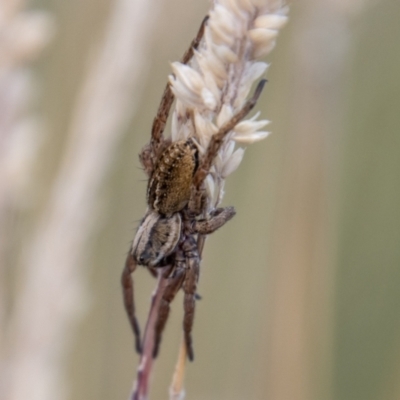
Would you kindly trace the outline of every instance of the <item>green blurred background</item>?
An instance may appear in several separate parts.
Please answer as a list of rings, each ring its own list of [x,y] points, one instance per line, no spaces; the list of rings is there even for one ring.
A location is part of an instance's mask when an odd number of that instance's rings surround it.
[[[278,37],[278,45],[266,61],[272,63],[267,75],[269,82],[258,105],[263,116],[272,121],[269,139],[248,147],[240,168],[228,179],[224,204],[236,206],[237,215],[228,225],[208,239],[204,254],[194,332],[195,362],[188,366],[185,387],[190,400],[400,400],[400,139],[400,3],[394,0],[347,1],[331,0],[292,1],[289,22]],[[80,267],[83,291],[80,318],[72,321],[75,330],[63,349],[60,368],[65,383],[57,398],[79,400],[126,399],[134,379],[139,357],[133,351],[132,336],[123,310],[119,279],[126,252],[145,207],[145,179],[136,156],[149,137],[150,127],[170,69],[169,62],[179,59],[207,11],[208,1],[158,0],[152,9],[143,77],[136,94],[137,109],[129,119],[94,204],[96,223],[86,243],[85,261]],[[107,0],[34,1],[32,8],[48,10],[54,18],[55,36],[34,66],[36,94],[31,108],[45,121],[46,131],[32,177],[34,205],[17,212],[13,221],[10,263],[6,274],[13,289],[9,296],[8,319],[12,316],[23,268],[19,256],[46,210],[47,198],[58,172],[67,140],[74,104],[94,50],[100,46],[114,2]],[[182,296],[175,300],[153,377],[151,399],[166,399],[181,338]],[[135,273],[138,313],[143,326],[155,282],[143,268]]]

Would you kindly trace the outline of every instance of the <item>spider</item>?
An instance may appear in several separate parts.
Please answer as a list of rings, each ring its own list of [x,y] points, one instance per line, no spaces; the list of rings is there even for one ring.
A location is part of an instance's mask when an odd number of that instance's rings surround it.
[[[171,302],[182,287],[184,294],[184,312],[183,329],[188,359],[192,361],[194,357],[191,334],[194,317],[197,281],[199,276],[200,256],[205,237],[220,228],[236,214],[233,207],[218,208],[207,213],[206,208],[207,199],[205,194],[204,181],[225,138],[238,122],[246,116],[256,103],[266,81],[261,79],[253,96],[211,139],[205,154],[201,158],[195,141],[191,138],[171,143],[170,139],[164,138],[163,133],[174,98],[169,83],[165,88],[159,108],[153,122],[150,143],[143,148],[139,156],[142,165],[149,178],[147,192],[148,209],[140,224],[127,257],[121,280],[125,307],[135,338],[135,345],[137,352],[141,352],[140,328],[135,314],[132,274],[138,265],[144,265],[155,277],[160,267],[167,282],[162,298],[155,329],[155,341],[153,349],[153,357],[157,356],[163,330],[167,321]],[[202,22],[199,32],[182,58],[182,63],[189,63],[202,38],[207,20],[207,16]]]

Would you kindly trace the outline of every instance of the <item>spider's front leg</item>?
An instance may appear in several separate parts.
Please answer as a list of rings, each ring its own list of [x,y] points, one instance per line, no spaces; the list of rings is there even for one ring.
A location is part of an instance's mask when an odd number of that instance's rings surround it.
[[[208,146],[205,156],[193,179],[194,186],[199,189],[202,185],[209,172],[213,162],[219,151],[223,143],[225,138],[246,115],[254,108],[267,80],[262,79],[258,84],[253,95],[235,115],[219,129],[217,133],[213,135]]]
[[[175,98],[171,88],[169,81],[166,86],[158,109],[152,125],[151,138],[150,144],[143,149],[140,158],[141,162],[149,176],[150,176],[156,161],[163,148],[165,148],[165,140],[163,137],[163,133],[167,122],[171,107]],[[195,39],[191,43],[188,49],[184,54],[181,60],[182,64],[187,64],[192,59],[194,52],[198,47],[203,36],[206,23],[208,19],[207,15],[203,20]]]
[[[135,270],[137,265],[130,250],[127,257],[121,278],[121,282],[123,290],[123,296],[126,313],[127,313],[131,327],[135,337],[135,347],[137,352],[141,354],[141,347],[140,328],[135,314],[134,295],[133,281],[132,274]]]

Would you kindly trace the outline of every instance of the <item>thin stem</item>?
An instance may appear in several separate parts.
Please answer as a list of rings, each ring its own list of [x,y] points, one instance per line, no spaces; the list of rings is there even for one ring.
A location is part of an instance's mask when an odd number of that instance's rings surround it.
[[[170,400],[183,400],[185,394],[183,385],[184,383],[184,376],[186,364],[187,353],[185,340],[182,339],[179,351],[174,373],[170,387]],[[199,234],[197,239],[197,243],[198,251],[200,259],[201,259],[206,239],[206,235]]]
[[[153,362],[153,354],[155,339],[155,326],[157,322],[160,305],[168,279],[164,275],[164,270],[160,269],[158,272],[158,281],[157,286],[152,296],[151,305],[143,340],[143,347],[139,366],[137,372],[137,378],[134,391],[131,396],[131,400],[147,400],[148,398],[149,383]]]
[[[177,363],[176,364],[175,369],[170,388],[170,400],[184,400],[184,388],[183,388],[185,368],[187,355],[186,346],[185,340],[183,339],[180,346]]]

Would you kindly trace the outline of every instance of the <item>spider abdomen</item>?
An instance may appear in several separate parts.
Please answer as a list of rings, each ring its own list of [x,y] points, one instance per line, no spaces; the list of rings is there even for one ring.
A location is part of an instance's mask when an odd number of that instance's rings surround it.
[[[174,250],[180,238],[181,230],[181,217],[178,212],[170,217],[165,217],[151,210],[144,218],[141,223],[136,234],[132,247],[132,254],[134,258],[139,265],[156,266],[164,258],[171,254]]]
[[[193,176],[198,166],[198,150],[192,139],[188,139],[173,143],[164,150],[157,161],[155,168],[148,185],[148,203],[151,208],[161,214],[166,215],[170,215],[183,209],[189,201]]]

